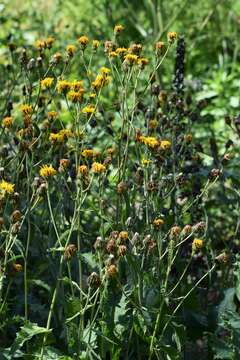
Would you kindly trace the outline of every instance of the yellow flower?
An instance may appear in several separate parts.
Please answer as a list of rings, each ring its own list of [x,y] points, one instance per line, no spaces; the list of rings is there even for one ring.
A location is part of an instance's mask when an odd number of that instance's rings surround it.
[[[54,80],[54,78],[50,77],[48,77],[46,78],[42,80],[41,79],[41,84],[43,88],[50,88]]]
[[[92,42],[92,46],[94,50],[97,50],[100,44],[101,43],[97,40],[93,40]]]
[[[167,140],[163,140],[161,141],[160,142],[160,149],[162,150],[166,150],[170,148],[171,146],[171,142]]]
[[[93,157],[95,154],[94,150],[90,149],[84,149],[81,154],[82,154],[83,157]]]
[[[114,33],[117,34],[121,33],[124,29],[124,27],[122,25],[118,24],[119,25],[115,25],[114,29]]]
[[[137,62],[138,62],[138,64],[142,70],[149,62],[149,60],[145,58],[139,58]]]
[[[193,250],[200,249],[203,247],[203,240],[196,238],[195,237],[192,243],[192,246]]]
[[[112,52],[108,52],[110,53],[108,54],[110,58],[114,58],[118,56],[118,54],[114,51],[110,51]]]
[[[89,42],[89,38],[87,36],[83,35],[82,37],[81,35],[78,39],[78,41],[83,47],[87,47],[86,46]]]
[[[80,165],[78,169],[79,173],[82,173],[80,174],[86,175],[88,173],[88,169],[86,165]]]
[[[59,80],[57,84],[57,87],[58,93],[65,93],[70,89],[71,85],[71,83],[69,81],[65,80]]]
[[[93,89],[98,90],[101,88],[110,81],[110,77],[102,74],[98,74],[100,75],[97,75],[95,80],[91,85]]]
[[[55,175],[56,175],[57,171],[50,165],[43,165],[41,168],[39,173],[41,177],[51,177]]]
[[[56,143],[63,143],[64,141],[64,135],[60,133],[51,133],[49,136],[49,141],[55,144]]]
[[[127,231],[121,231],[119,234],[119,238],[122,240],[127,240],[129,235]]]
[[[14,189],[15,185],[5,181],[6,180],[2,180],[0,183],[0,189],[2,193],[3,191],[3,195],[7,194],[11,195],[14,191]]]
[[[2,123],[3,127],[8,128],[12,127],[13,121],[12,117],[5,117],[2,121]]]
[[[75,91],[82,90],[83,88],[83,81],[81,80],[75,80],[71,82],[71,89],[73,89]]]
[[[146,159],[142,159],[142,164],[144,167],[148,167],[151,163],[153,161]]]
[[[55,40],[52,36],[49,36],[46,40],[47,47],[50,48],[51,48]]]
[[[177,37],[177,33],[175,32],[168,32],[167,37],[170,44],[171,42],[171,44],[175,42],[173,41],[175,41]]]
[[[138,56],[134,54],[127,54],[124,58],[124,62],[125,62],[130,65],[136,64],[138,61]]]
[[[159,146],[159,142],[155,137],[145,136],[140,136],[139,138],[140,142],[144,143],[147,146],[151,148],[155,148]]]
[[[45,40],[40,40],[40,39],[36,41],[35,45],[37,49],[41,50],[46,48],[47,46],[47,44]]]
[[[94,99],[96,97],[96,93],[89,93],[89,99]]]
[[[70,100],[74,103],[81,102],[83,98],[84,89],[79,89],[81,90],[75,91],[73,90],[68,93],[68,95],[67,95]]]
[[[76,51],[76,46],[71,44],[69,44],[68,46],[67,44],[66,50],[67,54],[71,57],[73,57]]]
[[[126,48],[122,47],[123,48],[118,48],[117,47],[116,52],[118,55],[122,55],[126,54],[127,50]]]
[[[164,220],[160,218],[156,218],[153,222],[153,224],[156,228],[160,228],[164,223]]]
[[[47,114],[47,115],[49,118],[50,119],[56,118],[58,114],[57,113],[56,111],[49,111]]]
[[[95,105],[91,104],[88,105],[82,109],[82,113],[87,114],[87,115],[95,113],[96,109],[95,110]]]
[[[92,169],[94,173],[102,173],[106,171],[106,166],[98,162],[94,162],[92,165]]]
[[[100,70],[100,73],[105,76],[106,76],[110,73],[110,69],[106,67],[102,67]]]
[[[20,109],[24,115],[31,115],[33,110],[31,105],[26,104],[22,104],[20,107]]]

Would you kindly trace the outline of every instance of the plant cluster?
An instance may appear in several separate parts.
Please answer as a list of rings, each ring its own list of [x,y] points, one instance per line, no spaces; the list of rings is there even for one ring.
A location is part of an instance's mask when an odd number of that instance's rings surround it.
[[[207,317],[207,301],[216,305],[216,291],[219,273],[225,282],[233,281],[234,273],[226,266],[231,260],[229,247],[221,235],[236,225],[232,238],[233,244],[239,234],[239,220],[234,209],[232,216],[226,215],[225,229],[221,220],[225,214],[211,214],[215,201],[225,192],[225,200],[231,201],[228,191],[239,201],[239,194],[231,182],[231,140],[219,150],[215,138],[210,139],[210,161],[205,159],[203,145],[195,138],[194,127],[207,103],[194,101],[194,95],[184,84],[185,54],[185,40],[174,32],[169,32],[165,40],[156,42],[148,52],[141,43],[125,43],[121,37],[125,27],[116,24],[111,39],[103,42],[82,35],[64,48],[51,36],[37,40],[34,46],[21,47],[10,41],[4,53],[5,60],[0,99],[1,108],[0,229],[0,345],[3,359],[21,358],[34,359],[181,359],[191,336],[190,318],[200,328],[194,340],[201,338],[201,346],[208,347],[204,332],[209,330],[202,319]],[[167,56],[173,57],[175,47],[176,53],[173,81],[166,89],[161,83],[161,66]],[[226,123],[237,138],[239,119],[226,117]],[[213,243],[214,235],[218,237],[215,248]]]

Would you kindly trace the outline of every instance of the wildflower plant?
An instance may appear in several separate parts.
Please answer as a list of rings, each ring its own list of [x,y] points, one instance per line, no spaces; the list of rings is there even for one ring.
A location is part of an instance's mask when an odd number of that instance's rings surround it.
[[[12,60],[11,70],[6,78],[1,104],[0,229],[0,302],[1,334],[8,334],[4,350],[8,357],[17,354],[31,358],[50,359],[52,355],[72,359],[119,359],[125,357],[129,359],[179,359],[187,334],[183,324],[185,305],[202,286],[207,287],[216,267],[213,253],[209,253],[208,220],[205,196],[216,187],[224,166],[216,169],[206,176],[210,169],[205,165],[193,134],[193,114],[198,106],[189,97],[184,87],[185,41],[173,31],[152,46],[152,51],[145,53],[144,45],[137,43],[126,44],[120,39],[125,27],[118,23],[114,28],[112,38],[103,42],[82,34],[75,40],[64,46],[52,37],[37,40],[33,47],[22,48],[18,45],[5,51],[6,62]],[[166,57],[173,59],[175,50],[177,55],[173,83],[163,89],[160,82],[161,67]],[[200,258],[201,265],[197,270],[192,269]]]

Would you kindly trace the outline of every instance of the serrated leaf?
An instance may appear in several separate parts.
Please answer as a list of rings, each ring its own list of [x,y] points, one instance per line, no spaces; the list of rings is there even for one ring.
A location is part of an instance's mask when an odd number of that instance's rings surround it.
[[[9,355],[13,355],[23,346],[25,342],[31,339],[35,336],[40,334],[44,334],[52,332],[43,327],[39,327],[37,324],[29,322],[28,322],[23,326],[22,326],[20,330],[17,334],[16,338],[10,349]]]

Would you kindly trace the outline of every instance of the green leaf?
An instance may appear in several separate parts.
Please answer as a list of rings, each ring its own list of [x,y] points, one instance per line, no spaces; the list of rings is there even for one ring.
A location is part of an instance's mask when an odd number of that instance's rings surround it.
[[[23,326],[22,326],[20,330],[17,334],[16,338],[10,349],[10,350],[9,354],[15,356],[15,353],[23,346],[25,342],[31,339],[36,335],[49,333],[53,330],[47,330],[47,329],[43,327],[39,327],[37,324],[29,322],[28,322]]]

